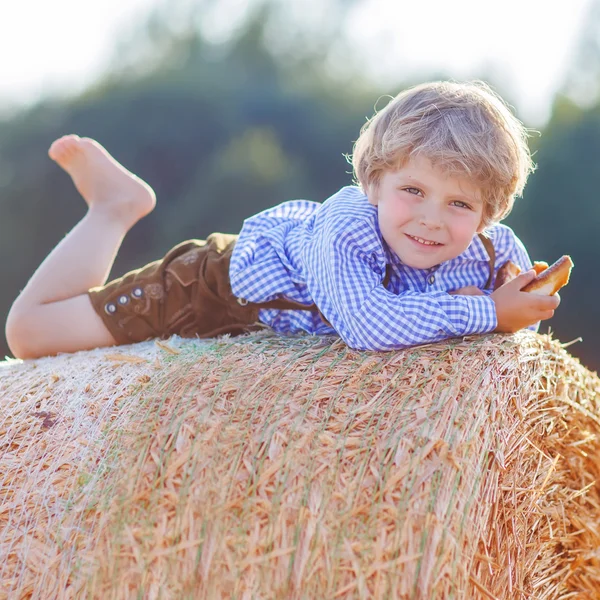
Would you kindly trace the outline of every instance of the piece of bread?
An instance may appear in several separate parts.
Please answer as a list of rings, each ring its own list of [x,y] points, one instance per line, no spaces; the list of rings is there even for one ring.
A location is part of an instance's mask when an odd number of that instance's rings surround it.
[[[571,270],[574,265],[569,255],[563,256],[551,266],[542,271],[534,280],[525,286],[522,290],[523,291],[546,295],[554,295],[560,289],[568,283]]]
[[[520,274],[521,270],[516,264],[509,260],[508,259],[499,269],[496,275],[494,289],[497,289],[503,285],[507,283],[516,277]]]
[[[497,289],[517,276],[521,273],[521,269],[516,264],[509,260],[502,265],[498,271],[495,282],[494,289]],[[536,271],[537,276],[549,267],[548,263],[541,261],[535,261],[532,268]]]
[[[531,292],[547,295],[553,295],[562,287],[568,283],[571,269],[574,265],[570,257],[565,255],[550,267],[547,262],[539,261],[535,262],[532,268],[536,271],[537,276],[534,280],[524,287],[522,291]],[[500,267],[497,274],[494,289],[497,289],[517,276],[521,273],[521,269],[511,261],[509,260]]]

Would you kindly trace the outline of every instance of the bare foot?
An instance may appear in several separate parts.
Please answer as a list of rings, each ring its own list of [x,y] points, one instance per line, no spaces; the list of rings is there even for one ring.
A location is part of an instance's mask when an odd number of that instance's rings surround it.
[[[154,209],[156,201],[154,192],[150,186],[126,169],[118,162],[95,140],[74,135],[67,135],[56,140],[49,149],[49,156],[63,168],[71,177],[76,187],[91,209],[123,222],[128,228]]]

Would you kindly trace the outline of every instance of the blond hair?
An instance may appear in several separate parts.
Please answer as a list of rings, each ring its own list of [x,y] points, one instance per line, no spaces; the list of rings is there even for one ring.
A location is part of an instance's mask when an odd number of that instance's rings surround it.
[[[421,155],[450,174],[467,177],[480,188],[484,203],[483,224],[489,225],[499,221],[508,215],[512,208],[516,196],[521,194],[529,174],[534,168],[527,142],[528,133],[524,126],[512,113],[505,102],[483,82],[477,81],[467,83],[435,82],[418,85],[400,93],[364,125],[354,147],[352,161],[356,183],[368,194],[370,189],[375,188],[385,170],[401,168],[411,157]]]

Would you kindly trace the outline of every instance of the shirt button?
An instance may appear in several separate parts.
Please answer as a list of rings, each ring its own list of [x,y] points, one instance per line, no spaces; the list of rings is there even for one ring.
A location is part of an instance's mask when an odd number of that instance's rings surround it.
[[[434,275],[430,275],[427,280],[427,282],[431,285],[433,285],[435,281],[435,277]]]

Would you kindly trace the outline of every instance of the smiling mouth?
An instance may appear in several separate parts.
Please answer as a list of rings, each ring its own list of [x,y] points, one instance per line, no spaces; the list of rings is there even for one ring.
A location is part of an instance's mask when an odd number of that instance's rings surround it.
[[[406,234],[410,239],[419,243],[423,245],[430,246],[441,246],[442,244],[437,242],[424,239],[419,237]]]

